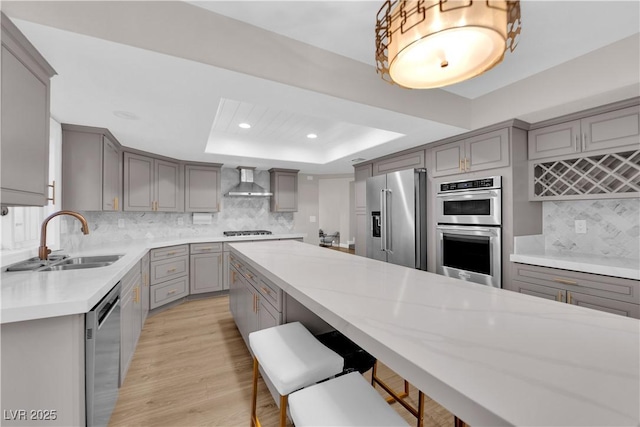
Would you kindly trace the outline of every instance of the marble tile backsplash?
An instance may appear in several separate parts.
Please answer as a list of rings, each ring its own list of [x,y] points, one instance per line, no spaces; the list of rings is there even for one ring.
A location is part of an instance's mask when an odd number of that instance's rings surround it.
[[[277,234],[294,233],[294,213],[271,213],[269,207],[270,197],[228,197],[224,196],[231,188],[239,183],[239,174],[236,169],[222,168],[221,192],[222,192],[220,212],[212,214],[211,224],[203,225],[193,224],[193,213],[141,212],[82,212],[89,224],[90,235],[82,235],[78,221],[69,217],[61,217],[61,246],[69,251],[80,250],[87,247],[129,240],[170,237],[219,236],[226,230],[248,230],[265,229]],[[254,175],[254,181],[266,189],[270,187],[268,171],[256,171]],[[123,220],[125,227],[119,228],[119,220]],[[180,220],[183,224],[179,225]]]
[[[640,255],[640,199],[583,200],[573,201],[553,201],[543,202],[543,232],[545,240],[545,249],[549,251],[565,251],[615,257],[638,259]],[[587,226],[587,234],[575,234],[575,220],[586,220]]]

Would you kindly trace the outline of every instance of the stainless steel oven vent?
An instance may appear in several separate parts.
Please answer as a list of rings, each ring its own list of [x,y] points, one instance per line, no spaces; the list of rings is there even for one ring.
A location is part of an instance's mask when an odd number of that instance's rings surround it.
[[[229,191],[226,195],[229,196],[249,196],[253,197],[266,196],[272,196],[273,194],[254,182],[254,173],[255,167],[238,166],[237,168],[240,174],[240,183]]]

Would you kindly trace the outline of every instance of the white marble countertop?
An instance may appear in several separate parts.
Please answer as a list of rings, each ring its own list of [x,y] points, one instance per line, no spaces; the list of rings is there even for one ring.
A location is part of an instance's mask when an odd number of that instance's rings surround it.
[[[517,425],[522,426],[587,426],[640,425],[640,321],[624,317],[493,288],[295,242],[232,243],[231,250],[246,258],[250,265],[326,321],[463,420],[473,426]]]
[[[239,236],[235,237],[211,236],[180,238],[169,238],[122,242],[121,244],[97,247],[79,252],[67,253],[71,256],[83,256],[113,254],[123,254],[123,257],[111,265],[94,269],[42,272],[1,272],[0,277],[1,298],[0,307],[0,323],[6,323],[75,314],[88,313],[113,287],[150,249],[183,244],[213,242],[228,242],[304,238],[305,234],[262,235],[261,236]]]
[[[600,255],[553,251],[546,251],[544,245],[544,236],[540,235],[514,237],[514,254],[510,254],[510,261],[521,263],[562,269],[610,276],[631,279],[640,280],[640,259],[635,259],[600,256]]]

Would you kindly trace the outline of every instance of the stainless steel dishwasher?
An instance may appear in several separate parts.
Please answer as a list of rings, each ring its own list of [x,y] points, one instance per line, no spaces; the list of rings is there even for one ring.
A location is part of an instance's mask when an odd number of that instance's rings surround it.
[[[120,298],[120,282],[86,315],[85,324],[85,364],[86,374],[85,378],[86,390],[86,426],[107,426],[118,397],[118,389],[120,365],[120,317],[121,313]]]

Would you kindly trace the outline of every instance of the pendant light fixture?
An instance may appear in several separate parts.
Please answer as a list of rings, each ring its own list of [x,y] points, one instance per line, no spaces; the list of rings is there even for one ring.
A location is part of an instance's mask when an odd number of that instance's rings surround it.
[[[489,70],[501,62],[507,49],[514,50],[521,26],[519,1],[425,0],[387,0],[378,12],[376,28],[376,53],[377,71],[384,80],[404,87],[425,89],[447,86],[475,77]]]

